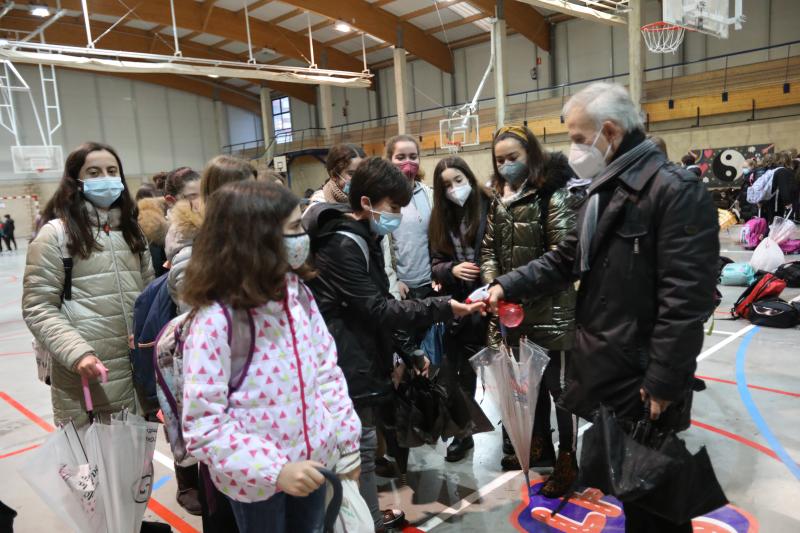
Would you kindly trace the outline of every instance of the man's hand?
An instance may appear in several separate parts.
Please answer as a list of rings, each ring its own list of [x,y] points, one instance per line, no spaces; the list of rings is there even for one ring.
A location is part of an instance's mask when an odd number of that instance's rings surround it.
[[[88,379],[93,379],[101,376],[101,372],[100,368],[102,365],[101,361],[93,354],[90,353],[83,357],[77,364],[75,369],[78,374]]]
[[[296,497],[306,497],[320,487],[325,482],[325,478],[316,468],[323,468],[323,465],[314,461],[300,461],[298,462],[291,462],[284,465],[279,474],[277,481],[277,487],[288,495]]]
[[[650,420],[657,420],[664,411],[671,405],[672,401],[668,400],[663,400],[655,398],[649,395],[645,389],[641,387],[640,392],[641,398],[644,403],[649,402]]]
[[[409,288],[404,282],[400,281],[397,282],[397,287],[402,300],[406,299],[410,289]]]
[[[504,290],[500,284],[494,284],[488,288],[489,296],[486,301],[488,308],[489,312],[493,314],[497,314],[498,310],[498,302],[504,298]]]
[[[478,312],[480,312],[482,316],[486,316],[486,303],[482,301],[469,304],[459,302],[451,298],[450,302],[453,313],[455,317],[460,318]]]
[[[480,267],[471,262],[463,262],[456,265],[452,268],[452,275],[458,279],[469,282],[477,280],[480,275]]]

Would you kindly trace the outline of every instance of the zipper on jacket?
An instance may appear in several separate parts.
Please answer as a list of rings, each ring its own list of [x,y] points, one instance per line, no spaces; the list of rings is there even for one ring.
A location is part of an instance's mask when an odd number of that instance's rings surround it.
[[[110,233],[106,235],[108,237],[112,253],[112,262],[114,266],[118,291],[120,298],[120,302],[123,314],[123,318],[125,325],[127,334],[126,343],[130,344],[131,329],[128,323],[128,316],[126,312],[124,295],[121,284],[120,277],[120,273],[117,262],[116,253],[113,241],[113,237]],[[108,220],[106,220],[106,225],[108,224]]]
[[[289,326],[292,339],[292,344],[297,366],[298,377],[300,382],[300,389],[303,424],[303,431],[306,448],[306,454],[307,460],[311,460],[311,446],[308,434],[305,387],[303,378],[301,361],[297,345],[297,340],[294,326],[294,322],[290,310],[288,302],[288,287],[287,292],[283,302],[284,310],[287,316]]]
[[[633,251],[634,255],[639,255],[640,251],[640,248],[639,237],[636,237],[634,240],[634,247]]]

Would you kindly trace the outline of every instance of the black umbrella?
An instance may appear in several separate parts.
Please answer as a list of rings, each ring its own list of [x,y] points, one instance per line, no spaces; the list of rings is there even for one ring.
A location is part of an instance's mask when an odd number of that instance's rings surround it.
[[[384,419],[387,428],[395,431],[398,444],[404,448],[417,447],[426,444],[433,445],[440,439],[448,439],[454,436],[464,438],[473,434],[493,430],[493,426],[473,398],[469,398],[456,383],[444,378],[442,370],[431,365],[427,376],[408,368],[398,387]]]
[[[580,466],[580,484],[597,488],[626,502],[631,502],[678,525],[723,506],[728,502],[716,478],[707,452],[704,447],[693,456],[687,449],[684,441],[676,436],[674,431],[661,429],[649,419],[648,413],[638,422],[629,424],[618,420],[606,406],[600,406],[592,427],[584,434]]]

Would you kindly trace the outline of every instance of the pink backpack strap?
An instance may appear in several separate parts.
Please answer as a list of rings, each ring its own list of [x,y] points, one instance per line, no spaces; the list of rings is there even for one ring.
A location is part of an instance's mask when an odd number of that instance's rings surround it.
[[[229,309],[227,305],[219,303],[223,311],[228,327],[228,343],[231,350],[231,376],[229,382],[228,396],[241,387],[251,364],[255,349],[255,340],[256,336],[255,325],[251,310],[246,310],[248,321],[249,342],[243,343],[238,339],[234,340],[234,331],[236,328],[235,317],[237,311]]]

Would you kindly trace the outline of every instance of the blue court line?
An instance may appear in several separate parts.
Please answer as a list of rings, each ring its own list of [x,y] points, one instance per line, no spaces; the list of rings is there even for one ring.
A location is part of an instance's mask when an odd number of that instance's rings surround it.
[[[172,476],[168,475],[166,475],[157,480],[153,485],[152,488],[153,491],[157,490],[171,479]]]
[[[800,468],[784,448],[769,427],[760,413],[753,400],[747,385],[745,373],[745,361],[748,347],[752,339],[759,330],[759,326],[755,328],[745,335],[738,349],[736,359],[736,377],[737,387],[742,401],[752,419],[768,444],[778,457],[796,478],[800,481]]]

